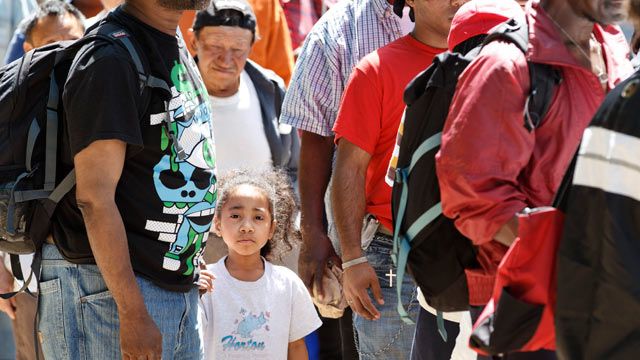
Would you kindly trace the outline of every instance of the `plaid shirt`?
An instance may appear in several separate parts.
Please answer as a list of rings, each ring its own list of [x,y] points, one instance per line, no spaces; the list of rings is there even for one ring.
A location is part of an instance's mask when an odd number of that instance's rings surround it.
[[[344,89],[354,67],[361,58],[401,36],[400,19],[392,12],[392,6],[385,0],[355,0],[338,2],[318,21],[309,34],[302,48],[282,109],[281,121],[296,128],[324,136],[333,136],[332,128],[336,118]]]
[[[315,23],[320,17],[322,13],[322,0],[290,0],[282,4],[290,32],[294,52],[301,45]],[[319,3],[320,7],[318,10],[318,8],[315,3]]]

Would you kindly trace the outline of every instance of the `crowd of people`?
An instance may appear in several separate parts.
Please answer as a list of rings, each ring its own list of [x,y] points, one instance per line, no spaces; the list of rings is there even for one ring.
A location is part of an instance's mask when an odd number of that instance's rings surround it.
[[[0,310],[10,317],[14,344],[0,344],[0,359],[14,346],[16,359],[401,359],[424,360],[469,359],[632,359],[640,353],[637,223],[639,134],[634,119],[640,82],[632,64],[636,42],[624,36],[620,24],[640,25],[640,0],[93,0],[0,0],[0,57],[15,65],[48,44],[100,34],[78,50],[61,79],[56,181],[75,171],[75,187],[59,200],[36,260],[42,258],[39,279],[10,299],[0,299]],[[466,311],[439,312],[408,272],[397,285],[398,262],[393,260],[398,231],[392,208],[395,167],[404,129],[407,85],[444,54],[458,52],[473,41],[481,41],[511,18],[528,29],[525,49],[505,39],[484,42],[458,80],[434,158],[443,214],[473,246],[476,266],[463,269],[469,296]],[[574,176],[568,192],[564,235],[557,256],[557,296],[554,345],[523,352],[521,346],[494,357],[470,349],[471,329],[492,299],[497,273],[519,235],[519,215],[553,203],[568,172]],[[533,64],[547,66],[556,77],[543,115],[533,123],[529,111],[537,87]],[[24,288],[14,277],[16,262],[0,251],[0,294]],[[34,255],[19,255],[21,273],[29,274]]]

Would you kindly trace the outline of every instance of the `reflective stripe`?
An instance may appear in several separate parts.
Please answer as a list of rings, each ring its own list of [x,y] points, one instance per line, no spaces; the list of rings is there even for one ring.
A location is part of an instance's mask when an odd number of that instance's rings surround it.
[[[638,161],[638,149],[640,149],[640,139],[629,135],[598,127],[592,127],[585,130],[574,175],[573,184],[595,188],[611,193],[628,197],[640,202],[640,165]]]

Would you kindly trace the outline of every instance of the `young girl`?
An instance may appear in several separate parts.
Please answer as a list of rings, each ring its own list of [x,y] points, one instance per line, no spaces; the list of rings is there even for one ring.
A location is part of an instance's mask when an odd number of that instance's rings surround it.
[[[270,169],[260,172],[236,171],[224,177],[219,183],[220,195],[214,220],[214,232],[224,240],[228,247],[228,255],[208,268],[215,277],[215,291],[203,294],[200,304],[205,359],[308,359],[304,337],[322,325],[306,288],[295,273],[284,267],[271,264],[267,259],[272,259],[282,249],[291,250],[292,244],[299,237],[292,224],[296,209],[296,204],[286,176]]]

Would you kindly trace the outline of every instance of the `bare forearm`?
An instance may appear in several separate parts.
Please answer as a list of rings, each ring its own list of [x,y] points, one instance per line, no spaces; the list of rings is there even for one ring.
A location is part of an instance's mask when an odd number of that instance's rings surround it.
[[[298,176],[300,192],[301,206],[301,223],[303,232],[309,232],[324,231],[323,226],[324,198],[327,189],[331,174],[332,162],[334,147],[333,138],[321,136],[316,134],[304,131],[302,134],[302,143],[300,155],[299,176]]]
[[[134,316],[146,311],[143,298],[140,291],[132,268],[125,229],[121,216],[115,203],[104,201],[97,205],[81,204],[81,208],[88,235],[89,241],[94,257],[104,279],[116,303],[121,316]]]
[[[365,175],[364,171],[358,170],[340,162],[340,159],[337,164],[332,187],[332,205],[336,224],[343,254],[343,260],[346,261],[362,256],[361,241],[362,220],[365,214]]]

